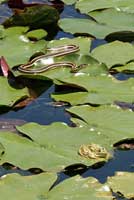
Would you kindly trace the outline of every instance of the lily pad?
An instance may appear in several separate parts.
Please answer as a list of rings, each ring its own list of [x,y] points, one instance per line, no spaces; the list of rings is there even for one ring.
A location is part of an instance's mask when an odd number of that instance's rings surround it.
[[[78,45],[80,50],[74,53],[69,54],[67,55],[56,57],[50,57],[49,64],[52,64],[58,62],[62,63],[69,62],[76,64],[78,66],[82,64],[93,65],[95,65],[99,62],[90,56],[90,48],[92,39],[88,37],[83,37],[85,38],[79,37],[77,37],[72,39],[64,38],[63,38],[59,40],[54,40],[50,41],[47,45],[48,48],[50,48],[67,45]],[[62,66],[55,68],[47,70],[38,74],[34,73],[36,74],[30,75],[30,76],[34,76],[36,75],[36,77],[43,79],[49,78],[52,79],[57,79],[60,77],[64,77],[64,78],[72,76],[74,74],[71,72],[71,68]],[[88,67],[88,70],[85,66],[81,68],[78,67],[78,70],[85,70],[85,73],[89,71],[90,71],[90,67]],[[18,71],[13,71],[14,75],[18,76],[22,74],[22,73]],[[102,67],[104,71],[107,71],[106,65],[105,67]],[[42,61],[43,61],[43,65],[42,67],[44,67],[45,63],[43,58]],[[23,74],[23,75],[28,76],[28,74],[24,73]],[[41,65],[39,66],[40,68],[41,66]],[[96,71],[97,73],[97,68]],[[48,66],[48,63],[47,64]],[[101,67],[100,68],[101,70]]]
[[[133,7],[134,9],[133,0],[115,0],[117,1],[113,0],[100,0],[102,1],[94,0],[78,0],[76,4],[76,8],[80,10],[81,13],[85,13],[87,14],[92,11],[97,10],[109,8],[117,8],[117,9],[121,7],[126,8],[128,12],[130,8],[130,12],[131,11]]]
[[[31,200],[44,199],[47,197],[50,187],[52,186],[56,179],[56,174],[52,173],[41,173],[41,174],[33,176],[22,176],[18,174],[9,174],[2,177],[0,183],[0,188],[1,198],[4,200],[10,199],[11,200],[17,200],[19,196],[19,199],[22,200],[28,199]]]
[[[65,199],[72,200],[72,199],[79,200],[92,200],[90,199],[97,200],[112,200],[112,194],[110,191],[110,190],[107,185],[103,185],[101,184],[94,178],[88,177],[90,178],[83,178],[79,176],[74,176],[76,177],[70,178],[68,179],[63,182],[55,187],[49,192],[48,199],[51,200],[61,200]]]
[[[90,53],[91,45],[93,38],[89,37],[76,37],[71,39],[67,38],[61,38],[58,40],[51,40],[47,45],[48,48],[51,48],[63,45],[70,45],[68,44],[73,45],[71,44],[79,46],[79,50],[80,49],[77,53],[78,54],[84,54],[88,55]]]
[[[134,113],[130,110],[123,110],[119,107],[114,105],[109,106],[105,106],[93,107],[86,105],[82,105],[84,106],[75,106],[68,109],[66,110],[74,116],[74,115],[77,117],[73,117],[72,120],[76,124],[89,127],[92,131],[98,131],[99,135],[104,134],[108,135],[104,137],[110,137],[108,138],[112,141],[116,136],[116,140],[119,139],[119,141],[125,139],[129,138],[133,138],[134,126],[133,127]]]
[[[10,86],[8,83],[7,79],[4,77],[0,77],[0,91],[1,95],[0,102],[0,106],[8,106],[10,107],[14,105],[16,101],[17,101],[25,97],[28,97],[29,95],[28,90],[26,88],[22,89],[16,89]]]
[[[36,29],[38,30],[29,31],[26,35],[28,38],[35,39],[39,40],[45,37],[46,35],[47,37],[47,32],[45,30],[41,29]]]
[[[103,147],[106,148],[107,153],[109,156],[109,150],[112,150],[111,141],[107,137],[105,141],[103,136],[97,135],[97,132],[93,132],[86,128],[71,128],[64,124],[60,123],[56,123],[49,126],[42,126],[38,124],[31,123],[21,127],[17,127],[18,130],[32,138],[32,141],[25,137],[8,132],[0,132],[0,142],[4,149],[4,153],[1,157],[0,164],[9,163],[22,169],[39,168],[45,171],[61,171],[67,166],[74,164],[82,164],[88,166],[100,161],[106,161],[111,157],[103,157],[98,155],[94,158],[86,157],[80,155],[78,151],[82,144],[91,144],[93,143],[99,145],[103,150]],[[115,143],[119,140],[114,140]]]
[[[6,60],[10,67],[12,67],[16,65],[22,64],[28,61],[31,56],[35,53],[39,51],[43,51],[46,45],[46,44],[45,40],[40,40],[36,42],[33,42],[28,39],[25,34],[27,32],[28,28],[26,27],[13,27],[11,28],[5,29],[3,33],[3,38],[0,39],[0,44],[1,48],[0,51],[0,55],[5,57]],[[11,51],[11,47],[12,49],[12,54]]]
[[[112,66],[119,65],[123,65],[132,60],[134,60],[134,46],[129,43],[125,42],[115,41],[104,45],[102,45],[96,48],[91,52],[91,56],[98,60],[99,62],[104,63],[106,64],[108,68],[111,68]]]
[[[77,1],[75,0],[62,0],[65,4],[70,5],[75,3]]]
[[[48,126],[44,126],[32,123],[30,123],[17,128],[18,130],[28,136],[37,144],[41,146],[44,150],[48,152],[47,154],[42,155],[45,161],[44,166],[42,166],[44,170],[51,170],[53,169],[58,170],[63,169],[67,166],[80,163],[88,166],[100,161],[106,161],[111,157],[105,157],[107,156],[102,157],[96,156],[94,159],[89,157],[87,158],[79,154],[79,150],[82,144],[90,144],[95,143],[96,145],[96,141],[99,146],[102,147],[106,148],[107,152],[108,155],[109,153],[108,151],[112,149],[111,144],[110,142],[109,144],[109,139],[104,140],[104,136],[103,138],[96,133],[91,131],[86,128],[72,128],[67,126],[67,125],[60,123],[55,123]],[[41,163],[37,163],[37,168],[38,166]],[[28,164],[26,163],[25,163],[26,166]],[[48,153],[51,152],[51,154]],[[23,162],[24,163],[24,159]]]
[[[108,182],[107,182],[109,186],[110,186],[113,191],[113,192],[123,194],[121,195],[127,198],[132,198],[133,200],[134,196],[134,189],[133,191],[134,178],[133,180],[134,175],[133,173],[125,172],[117,172],[115,176],[111,177],[108,178]]]
[[[87,19],[73,18],[64,18],[60,20],[58,22],[61,29],[62,29],[66,32],[68,32],[74,34],[81,35],[85,34],[93,36],[100,39],[103,39],[108,35],[112,33],[118,33],[118,31],[121,35],[121,32],[128,31],[133,33],[134,32],[134,28],[133,27],[129,28],[131,27],[115,26],[113,26],[109,24],[104,24],[98,23],[95,21],[91,19]]]
[[[62,101],[70,103],[71,105],[75,105],[88,103],[95,104],[111,104],[118,101],[132,103],[134,100],[134,89],[133,84],[134,86],[134,81],[132,78],[124,81],[120,81],[111,76],[105,76],[99,75],[95,77],[96,76],[90,76],[87,74],[82,73],[78,72],[73,76],[65,79],[59,78],[57,84],[67,85],[71,87],[73,86],[75,88],[79,88],[79,91],[70,93],[63,91],[53,94],[52,95],[52,99],[53,98],[57,101]],[[82,90],[85,89],[85,91]],[[81,87],[81,92],[80,90]]]
[[[129,73],[127,74],[132,73],[134,73],[134,62],[130,62],[130,63],[124,65],[118,66],[116,68],[116,66],[113,68],[112,69],[117,71],[120,72]]]
[[[90,12],[90,16],[94,18],[98,23],[103,24],[110,25],[114,27],[124,27],[124,31],[126,30],[133,29],[134,21],[133,16],[134,18],[134,13],[129,13],[117,10],[118,9],[105,9],[101,11],[98,11]]]

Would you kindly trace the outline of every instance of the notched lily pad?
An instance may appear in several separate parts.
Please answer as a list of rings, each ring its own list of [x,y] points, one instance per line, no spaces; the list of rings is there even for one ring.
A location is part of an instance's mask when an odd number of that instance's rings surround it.
[[[121,65],[113,67],[111,70],[115,70],[117,72],[122,72],[128,74],[133,74],[134,72],[134,62],[133,61],[124,65]]]
[[[94,107],[86,105],[82,105],[84,106],[76,106],[72,107],[66,110],[72,115],[72,121],[77,124],[76,125],[84,127],[88,127],[92,132],[97,131],[100,136],[102,137],[102,141],[105,138],[109,137],[109,141],[113,146],[116,142],[116,144],[120,141],[124,140],[133,139],[134,137],[133,133],[134,131],[133,121],[134,119],[134,113],[129,110],[123,110],[119,107],[113,105],[111,106],[104,106]],[[102,147],[108,147],[106,146],[102,145],[104,146]]]
[[[130,61],[134,59],[134,46],[129,43],[117,41],[115,41],[108,44],[102,45],[94,49],[91,53],[92,56],[100,62],[106,64],[108,68],[111,68],[112,66],[119,65],[123,65]]]
[[[80,10],[80,12],[88,14],[90,12],[95,10],[99,10],[109,8],[118,8],[116,9],[123,7],[124,9],[124,10],[126,9],[129,13],[129,9],[131,12],[132,8],[134,8],[133,4],[133,0],[119,0],[121,1],[109,0],[110,1],[104,0],[99,1],[97,0],[78,0],[76,4],[76,8]]]
[[[64,78],[68,77],[73,76],[74,72],[73,73],[73,68],[70,67],[73,65],[69,66],[64,66],[64,64],[65,62],[74,64],[75,65],[76,64],[78,71],[80,71],[84,73],[90,73],[90,70],[92,75],[92,73],[100,73],[101,69],[104,73],[107,73],[108,70],[107,70],[106,66],[101,67],[97,67],[98,61],[97,61],[88,54],[90,54],[90,50],[91,44],[92,39],[88,37],[83,37],[85,38],[79,37],[75,37],[77,38],[70,39],[66,38],[62,38],[59,40],[53,40],[49,42],[48,41],[47,47],[50,48],[48,51],[46,49],[46,53],[50,54],[50,49],[53,48],[55,48],[61,46],[65,46],[66,49],[66,45],[75,45],[79,47],[79,49],[75,52],[71,52],[65,55],[61,56],[53,57],[53,56],[48,60],[44,58],[40,59],[39,65],[37,61],[37,64],[36,69],[43,67],[45,70],[45,65],[47,69],[48,64],[52,64],[57,63],[55,62],[62,63],[63,63],[63,67],[61,64],[55,68],[51,67],[47,70],[43,72],[43,70],[41,73],[37,73],[28,75],[27,73],[23,73],[23,75],[28,76],[35,76],[42,79],[49,78],[54,80],[57,79],[57,81],[59,77],[64,77]],[[22,72],[16,71],[13,73],[17,76],[22,75]],[[93,67],[91,66],[94,65]],[[45,63],[46,61],[46,65]]]
[[[65,199],[72,200],[72,199],[79,200],[85,200],[89,199],[98,200],[112,200],[113,198],[112,193],[107,185],[103,185],[99,183],[96,179],[91,177],[85,178],[83,178],[79,176],[75,176],[64,181],[55,187],[49,192],[48,199],[51,200],[61,200]]]
[[[28,27],[10,27],[12,28],[4,29],[2,36],[2,38],[0,38],[0,47],[1,45],[0,54],[2,56],[4,56],[7,62],[10,67],[11,68],[16,65],[22,64],[26,62],[28,62],[29,59],[34,53],[45,50],[46,43],[45,40],[41,40],[34,42],[30,41],[25,34],[28,30]],[[12,49],[12,54],[11,51],[11,47]]]
[[[134,81],[132,78],[124,81],[120,81],[111,76],[101,75],[91,76],[87,74],[81,73],[81,71],[80,71],[71,77],[67,77],[66,79],[61,78],[63,77],[58,78],[59,83],[58,81],[56,84],[67,85],[74,88],[79,88],[79,90],[74,92],[70,92],[70,93],[64,91],[60,91],[56,93],[51,95],[56,101],[61,101],[68,102],[72,105],[78,105],[85,104],[87,103],[100,105],[101,104],[111,104],[117,101],[119,102],[123,102],[132,103],[134,98],[134,92],[133,94],[134,89],[133,84],[134,86]],[[84,88],[87,91],[83,91]]]
[[[13,174],[3,175],[5,176],[1,177],[0,184],[0,188],[1,198],[4,200],[8,199],[13,200],[17,200],[18,198],[18,196],[20,200],[29,199],[29,200],[46,199],[50,188],[52,186],[56,179],[56,174],[52,173],[40,173],[42,174],[31,176],[22,176],[18,174]]]
[[[8,83],[7,79],[4,77],[0,77],[0,93],[2,94],[0,100],[0,106],[5,106],[12,107],[15,103],[16,102],[20,100],[21,99],[28,97],[29,95],[27,88],[20,89],[16,89],[10,86]]]
[[[107,182],[110,187],[111,188],[113,192],[117,193],[121,193],[119,194],[122,195],[122,197],[133,199],[134,197],[134,192],[133,188],[134,182],[134,175],[133,173],[125,172],[118,172],[114,175],[116,176],[110,177],[108,178],[108,182]]]

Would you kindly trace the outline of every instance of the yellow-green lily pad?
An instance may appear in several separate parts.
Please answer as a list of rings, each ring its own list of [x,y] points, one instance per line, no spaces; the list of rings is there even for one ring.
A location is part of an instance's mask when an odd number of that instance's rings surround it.
[[[129,172],[118,172],[114,175],[116,176],[110,177],[109,177],[107,182],[109,186],[112,190],[115,193],[119,193],[126,198],[133,199],[134,197],[134,191],[133,187],[134,183],[134,174]]]
[[[56,179],[56,174],[52,173],[40,173],[42,174],[31,176],[22,176],[18,174],[10,174],[2,176],[0,182],[0,188],[1,198],[4,200],[10,199],[11,200],[17,200],[19,197],[19,200],[23,200],[30,199],[28,200],[46,199],[50,188],[52,186]]]

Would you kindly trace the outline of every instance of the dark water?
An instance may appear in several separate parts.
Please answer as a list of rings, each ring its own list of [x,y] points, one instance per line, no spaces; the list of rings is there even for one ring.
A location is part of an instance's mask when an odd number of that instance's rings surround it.
[[[65,106],[59,107],[53,105],[53,101],[50,96],[51,93],[54,92],[54,86],[52,85],[51,87],[47,89],[44,93],[31,103],[29,105],[22,109],[17,111],[10,111],[4,114],[0,115],[0,119],[1,118],[9,119],[7,118],[16,119],[22,119],[28,122],[36,122],[42,124],[50,124],[57,121],[65,122],[70,125],[71,123],[69,114],[65,112]],[[122,151],[116,150],[114,153],[114,158],[108,162],[97,168],[92,168],[91,166],[87,168],[82,171],[76,172],[84,177],[92,176],[96,178],[102,183],[106,181],[108,176],[113,176],[117,170],[118,171],[134,172],[134,151],[132,150],[126,151]],[[89,18],[88,16],[84,15],[81,14],[76,11],[73,6],[66,6],[61,14],[62,18],[66,17],[70,17]],[[20,173],[23,175],[27,175],[32,174],[28,171],[18,170],[8,170],[2,167],[0,169],[0,175],[6,174],[7,173],[11,173],[15,172]],[[74,175],[77,173],[72,171],[65,173],[62,172],[58,174],[58,179],[56,183],[57,184],[65,179],[69,178],[69,177]],[[72,34],[66,33],[60,30],[56,35],[54,39],[59,39],[63,37],[67,37],[71,38],[75,37]],[[98,46],[106,43],[106,41],[104,40],[100,40],[96,39],[92,42],[92,46],[91,49],[92,49]],[[132,75],[128,75],[121,73],[115,75],[116,78],[120,80],[124,80],[134,76]]]

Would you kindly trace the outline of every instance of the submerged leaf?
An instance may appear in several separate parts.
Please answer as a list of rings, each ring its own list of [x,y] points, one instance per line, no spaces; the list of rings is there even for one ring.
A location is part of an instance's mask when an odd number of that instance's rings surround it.
[[[21,12],[14,15],[8,19],[4,22],[4,26],[8,26],[6,27],[13,26],[28,26],[33,29],[46,28],[47,26],[51,26],[57,23],[58,19],[59,19],[59,15],[58,11],[54,8],[50,6],[46,5],[36,5],[38,6],[27,7]]]

